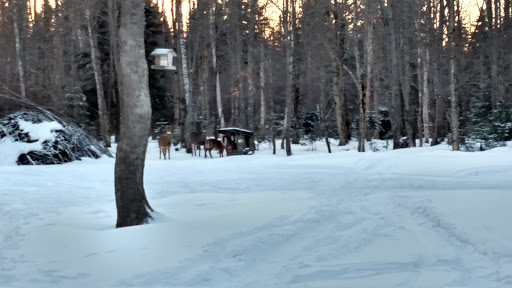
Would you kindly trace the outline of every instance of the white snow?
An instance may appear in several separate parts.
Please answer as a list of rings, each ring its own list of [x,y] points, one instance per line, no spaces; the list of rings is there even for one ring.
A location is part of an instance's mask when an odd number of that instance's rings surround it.
[[[29,134],[31,139],[38,141],[31,143],[15,142],[9,137],[0,138],[0,165],[15,165],[19,155],[33,151],[42,149],[42,143],[47,140],[51,140],[55,139],[55,133],[54,131],[63,129],[62,125],[54,121],[48,121],[35,124],[31,122],[23,120],[18,121],[21,130]]]
[[[97,160],[88,159],[63,165],[41,166],[0,166],[0,287],[201,287],[216,288],[245,287],[264,288],[418,287],[512,287],[512,208],[512,150],[510,146],[476,153],[452,152],[447,145],[387,151],[382,141],[375,142],[380,152],[355,152],[356,142],[344,147],[333,146],[334,153],[326,154],[324,142],[316,142],[317,151],[310,151],[312,146],[293,145],[293,157],[286,157],[283,150],[277,149],[278,155],[272,155],[268,144],[260,145],[260,150],[250,156],[219,157],[213,153],[214,158],[193,157],[183,151],[171,151],[171,160],[159,160],[157,142],[149,141],[144,188],[155,211],[155,221],[148,225],[115,229],[116,214],[113,176],[115,159],[105,157]],[[13,151],[4,143],[0,143],[1,159]]]

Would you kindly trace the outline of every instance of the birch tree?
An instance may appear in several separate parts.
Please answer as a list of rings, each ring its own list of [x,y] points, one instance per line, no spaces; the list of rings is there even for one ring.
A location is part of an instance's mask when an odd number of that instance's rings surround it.
[[[178,27],[177,33],[178,35],[178,53],[181,60],[180,72],[185,102],[186,107],[185,114],[186,114],[185,119],[184,135],[185,137],[187,148],[187,153],[191,153],[192,149],[190,141],[190,133],[192,132],[193,124],[193,108],[191,98],[191,91],[189,74],[187,52],[183,32],[182,5],[182,0],[176,0],[176,19]]]

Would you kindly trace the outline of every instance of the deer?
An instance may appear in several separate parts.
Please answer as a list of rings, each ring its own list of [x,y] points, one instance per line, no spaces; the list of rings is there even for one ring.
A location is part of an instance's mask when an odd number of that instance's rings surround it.
[[[237,146],[236,142],[231,139],[230,137],[226,136],[224,136],[222,142],[226,150],[226,152],[227,156],[231,155],[234,150],[237,150]]]
[[[169,131],[166,128],[166,134],[162,135],[158,138],[158,142],[160,153],[160,159],[159,157],[160,160],[163,152],[164,158],[164,160],[168,158],[166,158],[167,156],[170,161],[170,148],[172,144],[172,137]]]
[[[196,150],[198,150],[199,155],[197,156],[200,156],[200,149],[202,145],[205,145],[204,137],[204,133],[191,132],[190,135],[191,147],[192,145],[193,152],[191,155],[191,156],[195,156],[196,154]]]
[[[204,149],[205,151],[205,158],[207,158],[207,156],[206,152],[208,151],[210,155],[211,158],[213,158],[211,152],[213,149],[218,150],[220,157],[223,157],[223,151],[224,149],[223,144],[220,140],[214,139],[209,139],[205,141]]]

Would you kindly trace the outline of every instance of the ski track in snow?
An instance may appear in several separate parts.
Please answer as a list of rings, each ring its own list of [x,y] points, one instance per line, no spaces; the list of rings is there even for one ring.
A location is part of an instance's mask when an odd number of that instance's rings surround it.
[[[421,149],[376,153],[339,152],[331,155],[303,152],[288,158],[262,151],[253,156],[206,159],[172,152],[172,161],[158,160],[158,149],[152,140],[148,153],[145,182],[149,200],[157,210],[155,223],[144,227],[115,229],[115,202],[113,190],[113,159],[106,159],[46,167],[0,167],[0,179],[4,190],[0,199],[0,287],[248,287],[309,287],[512,287],[512,233],[504,231],[510,227],[491,225],[495,219],[512,219],[512,213],[480,218],[456,212],[478,207],[478,201],[492,215],[494,203],[512,200],[508,192],[512,186],[511,153],[503,149],[503,157],[494,153],[454,153]],[[180,253],[171,249],[173,245],[181,247]],[[499,206],[497,212],[510,211]],[[490,203],[478,200],[491,197]],[[464,202],[465,196],[475,200]]]

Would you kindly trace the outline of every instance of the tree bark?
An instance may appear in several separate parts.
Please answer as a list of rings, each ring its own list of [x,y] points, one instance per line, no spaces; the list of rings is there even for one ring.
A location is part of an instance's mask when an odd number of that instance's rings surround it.
[[[295,127],[292,139],[292,144],[299,144],[302,132],[302,100],[299,83],[300,79],[300,72],[297,54],[299,53],[296,52],[297,48],[298,39],[297,18],[296,6],[297,4],[296,0],[291,0],[291,19],[290,44],[292,55],[292,102],[293,114],[295,121]]]
[[[264,43],[265,42],[261,41],[260,64],[260,131],[265,131],[266,106],[265,93],[265,62]]]
[[[430,134],[429,133],[429,108],[430,104],[428,80],[429,74],[429,65],[430,59],[429,50],[427,47],[425,50],[425,59],[423,62],[423,82],[422,89],[423,87],[422,104],[423,131],[424,137],[424,143],[429,143]]]
[[[456,90],[456,57],[455,30],[455,17],[454,0],[448,0],[449,16],[448,39],[449,37],[449,48],[450,58],[449,62],[450,68],[449,76],[450,82],[450,97],[451,109],[450,114],[451,118],[452,138],[452,149],[456,151],[460,150],[459,114],[459,108]]]
[[[120,87],[120,106],[121,110],[120,139],[117,149],[115,168],[115,187],[117,211],[117,228],[143,224],[147,223],[152,217],[148,211],[152,210],[146,197],[143,182],[144,168],[151,118],[151,107],[148,83],[148,69],[144,51],[144,0],[124,0],[121,5],[121,24],[119,32],[120,51],[120,66],[118,72]]]
[[[98,45],[97,43],[96,34],[93,28],[93,17],[91,17],[91,5],[88,1],[86,9],[86,14],[88,33],[89,43],[90,47],[92,64],[94,72],[95,78],[97,96],[98,108],[99,119],[100,125],[100,131],[101,137],[107,148],[111,146],[109,128],[109,113],[107,109],[102,76],[101,65],[99,57]]]
[[[384,5],[384,1],[382,0],[381,1],[380,5],[383,11],[383,18],[384,24],[388,31],[389,36],[388,41],[388,45],[390,54],[391,78],[391,119],[393,138],[393,149],[397,149],[400,148],[400,142],[402,126],[401,98],[399,94],[398,51],[397,53],[395,26],[395,20],[393,16],[392,8],[390,7],[391,1],[388,1],[388,5]]]
[[[440,144],[439,139],[440,141],[441,136],[446,136],[443,127],[445,111],[444,102],[442,95],[443,90],[441,86],[441,80],[440,76],[441,66],[441,55],[443,51],[443,31],[446,23],[445,16],[445,1],[439,1],[439,9],[438,13],[439,15],[438,20],[439,18],[438,28],[435,35],[435,49],[436,53],[433,57],[434,84],[435,104],[435,115],[432,140],[431,146],[434,146]]]
[[[293,77],[293,63],[292,40],[292,36],[293,31],[289,31],[288,23],[289,5],[288,0],[283,0],[286,2],[284,6],[286,10],[283,10],[283,23],[285,42],[286,64],[286,103],[285,110],[284,133],[284,137],[287,157],[292,155],[290,139],[291,137],[291,125],[292,101],[293,93],[292,95]]]
[[[218,118],[220,122],[220,128],[226,128],[224,113],[223,115],[223,110],[220,85],[220,79],[218,70],[217,59],[217,54],[216,50],[217,40],[215,28],[215,17],[214,12],[216,9],[216,1],[213,1],[209,11],[210,15],[209,14],[210,20],[210,33],[211,47],[213,72],[215,75],[215,87],[217,108]]]
[[[344,44],[344,32],[345,26],[344,19],[340,19],[341,15],[341,12],[339,8],[339,4],[336,0],[333,5],[334,11],[330,14],[335,15],[334,17],[333,25],[328,28],[328,38],[330,43],[328,43],[327,48],[330,58],[331,66],[332,92],[335,103],[335,111],[336,121],[339,138],[339,142],[338,146],[345,146],[348,142],[346,106],[345,95],[342,90],[343,84],[343,65],[342,63],[345,49]],[[328,22],[332,21],[330,18]]]
[[[256,46],[255,35],[255,18],[256,14],[257,0],[250,0],[250,14],[249,19],[248,52],[248,69],[247,73],[249,94],[248,99],[247,116],[248,128],[253,131],[254,121],[254,100],[256,97],[255,78],[254,73],[255,69],[255,50]]]
[[[12,12],[14,32],[15,34],[16,59],[19,77],[20,95],[23,100],[26,99],[26,94],[25,73],[23,63],[22,55],[21,38],[19,26],[18,21],[18,11],[17,7],[14,2],[15,1],[10,1],[10,4],[13,8]]]
[[[183,87],[182,91],[184,95],[185,105],[184,113],[185,121],[184,129],[182,129],[182,135],[184,132],[184,137],[186,144],[186,149],[187,153],[192,153],[192,148],[190,140],[190,133],[193,132],[193,107],[191,99],[191,92],[190,83],[187,54],[183,32],[182,7],[182,0],[176,0],[176,18],[178,26],[178,32],[179,50],[178,50],[181,60],[181,71]]]
[[[412,108],[410,103],[411,95],[410,97],[411,91],[410,85],[411,85],[410,77],[411,73],[410,62],[410,47],[408,42],[407,35],[401,35],[401,39],[403,50],[403,56],[398,59],[403,61],[401,61],[401,83],[403,102],[404,103],[405,125],[408,141],[408,147],[414,146],[415,140],[413,136],[413,113]]]

